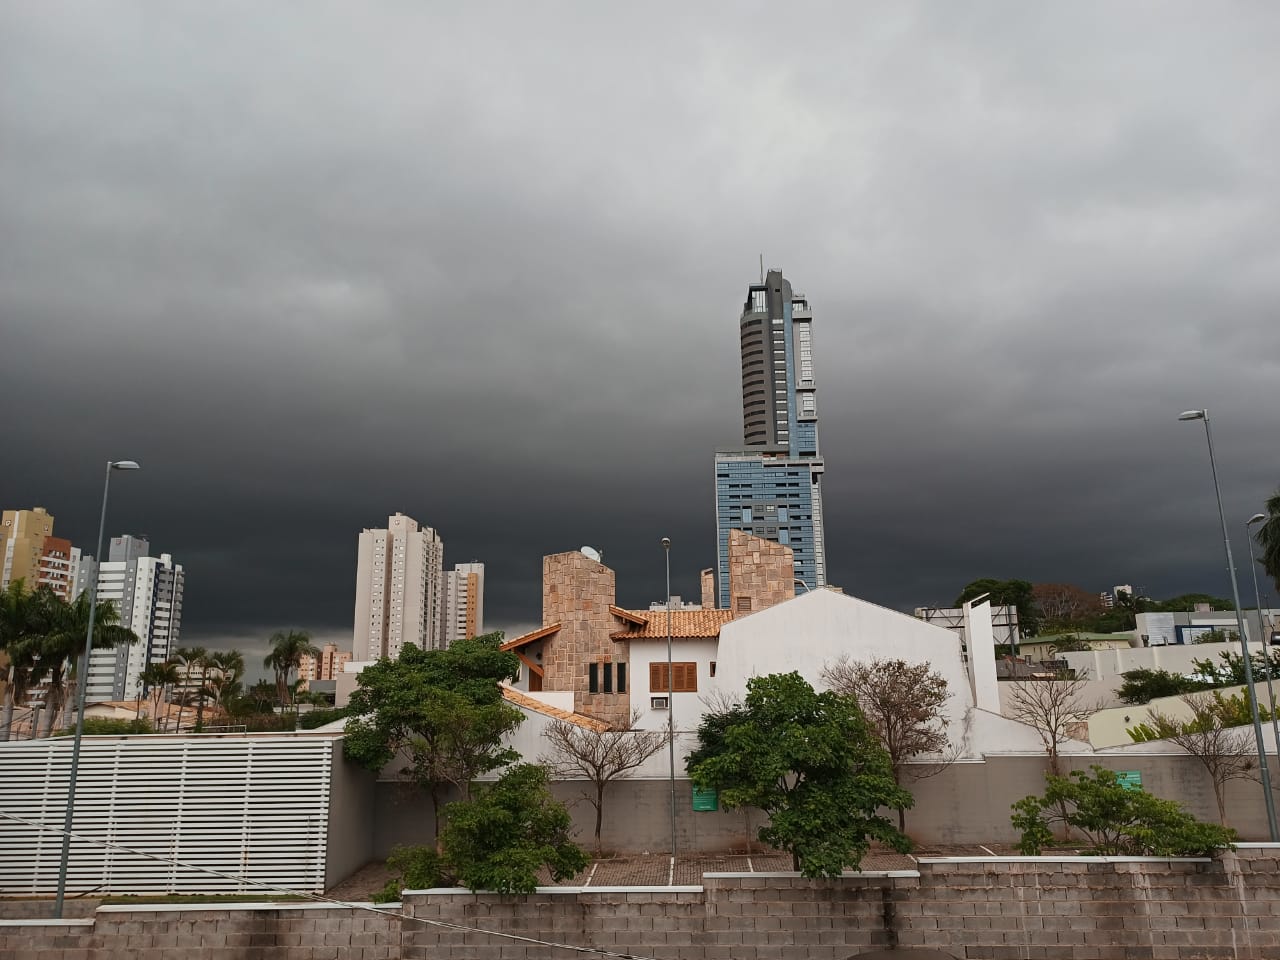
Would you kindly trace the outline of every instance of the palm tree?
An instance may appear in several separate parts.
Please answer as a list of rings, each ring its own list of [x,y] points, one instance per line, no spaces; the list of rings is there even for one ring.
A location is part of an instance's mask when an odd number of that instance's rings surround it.
[[[154,662],[141,671],[139,678],[144,688],[149,690],[153,705],[152,714],[152,726],[158,733],[161,729],[160,720],[160,706],[164,697],[165,689],[181,681],[182,676],[176,661],[169,660],[162,662]]]
[[[46,711],[43,719],[44,735],[50,735],[71,688],[67,681],[68,673],[77,670],[86,645],[91,600],[87,591],[69,603],[45,586],[41,586],[31,596],[34,611],[31,620],[32,633],[37,638],[39,663],[33,671],[33,681],[47,680]],[[134,632],[119,624],[119,615],[114,601],[101,601],[96,606],[93,644],[95,649],[108,649],[137,642],[138,638]]]
[[[26,590],[23,580],[19,579],[11,582],[0,595],[0,652],[8,656],[7,676],[3,697],[3,712],[0,718],[0,741],[7,741],[10,737],[15,705],[23,701],[30,686],[31,673],[35,665],[36,646],[30,638],[31,614],[30,592]]]
[[[272,651],[264,660],[264,666],[270,667],[274,670],[277,695],[282,707],[291,703],[289,681],[290,674],[298,669],[304,656],[319,657],[322,652],[312,644],[310,634],[305,631],[288,630],[275,632],[270,639]]]
[[[209,657],[214,672],[209,681],[209,691],[216,707],[222,708],[227,700],[236,695],[240,687],[240,678],[244,675],[245,665],[243,655],[236,649],[215,652]]]
[[[1267,574],[1275,581],[1276,589],[1280,592],[1280,489],[1266,501],[1265,510],[1268,519],[1261,524],[1255,536],[1256,541],[1261,549],[1262,555],[1259,559]]]

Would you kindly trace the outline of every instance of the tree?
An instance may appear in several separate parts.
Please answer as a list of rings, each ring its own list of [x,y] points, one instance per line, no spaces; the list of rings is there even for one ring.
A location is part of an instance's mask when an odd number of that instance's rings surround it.
[[[183,676],[175,659],[162,662],[154,661],[140,672],[139,679],[143,689],[148,690],[152,703],[152,723],[157,731],[163,730],[160,713],[160,708],[165,696],[165,691],[180,682]]]
[[[1209,686],[1223,686],[1242,685],[1246,683],[1244,660],[1242,655],[1231,650],[1227,650],[1220,653],[1218,657],[1220,664],[1208,659],[1196,659],[1192,661],[1192,666],[1198,676],[1203,677]],[[1280,676],[1280,651],[1260,652],[1250,654],[1252,671],[1255,677]]]
[[[67,678],[69,669],[78,671],[86,643],[90,609],[89,592],[82,593],[73,601],[67,602],[46,586],[41,586],[31,595],[31,633],[37,640],[39,661],[33,670],[32,681],[47,683],[46,712],[42,721],[45,736],[51,734],[69,692]],[[108,649],[137,642],[138,638],[134,632],[120,625],[118,611],[113,601],[102,601],[95,604],[93,649]]]
[[[1101,708],[1100,702],[1086,700],[1087,674],[1081,670],[1074,678],[1063,677],[1053,680],[1024,680],[1008,684],[1007,716],[1036,728],[1045,748],[1053,776],[1061,776],[1060,746],[1072,739],[1078,726]]]
[[[1013,805],[1012,825],[1021,832],[1020,853],[1037,857],[1053,840],[1052,826],[1056,822],[1081,831],[1089,841],[1088,854],[1108,856],[1208,856],[1221,847],[1230,847],[1236,833],[1222,826],[1197,821],[1174,802],[1123,785],[1115,772],[1093,765],[1091,777],[1083,771],[1073,771],[1068,779],[1049,775],[1044,797],[1028,796]]]
[[[15,706],[25,700],[37,662],[38,643],[30,637],[33,617],[31,595],[21,578],[11,582],[0,594],[0,652],[8,656],[7,681],[4,688],[3,712],[0,722],[0,741],[7,741],[10,737]]]
[[[1191,712],[1191,719],[1180,720],[1162,712],[1153,710],[1143,727],[1129,733],[1137,741],[1157,739],[1172,741],[1199,761],[1211,779],[1221,825],[1226,826],[1225,788],[1228,781],[1240,778],[1255,778],[1257,769],[1257,756],[1253,753],[1250,736],[1236,725],[1240,718],[1240,705],[1233,705],[1216,691],[1210,693],[1195,693],[1183,695],[1181,699]]]
[[[962,591],[955,601],[955,606],[960,606],[985,594],[989,595],[990,603],[994,606],[1015,606],[1017,609],[1020,633],[1025,637],[1034,637],[1039,632],[1040,618],[1034,602],[1032,584],[1028,581],[1015,579],[1005,580],[990,578],[983,578],[971,582]]]
[[[1042,629],[1070,630],[1078,628],[1099,615],[1103,609],[1101,597],[1074,585],[1061,583],[1041,583],[1034,585],[1032,592],[1035,604],[1040,613]]]
[[[1267,500],[1265,506],[1266,520],[1259,527],[1255,535],[1255,539],[1261,550],[1261,556],[1258,561],[1275,584],[1276,589],[1280,592],[1280,488]]]
[[[1223,629],[1214,628],[1202,632],[1194,636],[1193,640],[1193,644],[1200,644],[1223,643],[1230,641],[1238,641],[1239,637],[1238,633],[1234,630],[1229,632]]]
[[[627,729],[614,729],[602,724],[585,725],[555,719],[543,733],[552,751],[540,761],[551,769],[557,779],[582,779],[590,782],[592,790],[587,796],[595,811],[595,844],[598,852],[602,845],[601,839],[604,799],[607,786],[615,780],[624,778],[667,745],[668,737],[666,731],[648,731],[634,729],[642,713],[634,709]]]
[[[231,649],[223,651],[216,651],[211,655],[212,673],[208,682],[209,693],[218,709],[223,710],[228,700],[238,695],[241,688],[240,678],[244,675],[245,665],[243,656],[238,650]]]
[[[1123,682],[1116,690],[1117,697],[1124,703],[1136,705],[1145,704],[1154,699],[1199,691],[1213,685],[1207,681],[1195,680],[1161,669],[1137,668],[1121,674]]]
[[[461,882],[472,890],[487,890],[503,893],[533,893],[536,887],[539,869],[547,868],[554,882],[565,880],[585,869],[590,859],[570,838],[571,817],[563,805],[553,798],[548,788],[548,770],[539,765],[519,764],[505,771],[495,783],[478,785],[474,798],[450,804],[442,839],[444,859]]]
[[[877,740],[855,700],[832,691],[817,692],[796,672],[751,678],[744,703],[719,720],[714,731],[699,730],[701,753],[689,772],[696,786],[717,788],[726,807],[754,806],[767,812],[771,822],[759,830],[759,839],[791,853],[795,868],[808,877],[839,875],[846,866],[856,870],[874,838],[905,853],[911,842],[878,812],[879,808],[911,807],[914,798],[895,783],[889,756]]]
[[[520,662],[514,654],[500,650],[501,634],[496,633],[454,642],[447,650],[422,651],[412,644],[403,647],[398,660],[383,659],[363,670],[350,702],[353,717],[345,728],[346,755],[375,772],[398,757],[405,762],[400,772],[427,791],[433,810],[437,840],[440,834],[440,813],[447,789],[453,787],[466,799],[475,778],[519,759],[516,751],[502,747],[502,739],[522,722],[524,714],[504,701],[499,683],[517,676]]]
[[[950,745],[947,733],[948,719],[942,712],[950,695],[942,673],[931,671],[929,662],[910,664],[903,660],[874,659],[869,662],[857,662],[843,658],[824,668],[822,678],[835,692],[854,698],[889,758],[895,784],[905,788],[906,780],[919,768],[907,766],[910,759],[924,754],[945,755]],[[917,775],[932,775],[941,771],[950,759],[944,756],[941,763]],[[898,807],[898,830],[905,830],[905,807]]]
[[[1155,606],[1159,612],[1193,612],[1196,606],[1207,606],[1214,611],[1233,611],[1235,607],[1233,601],[1203,593],[1188,593],[1159,602]]]
[[[1093,649],[1089,642],[1075,634],[1069,633],[1054,637],[1048,649],[1051,657],[1061,653],[1072,652],[1087,652]]]
[[[275,632],[270,639],[272,650],[264,660],[264,665],[274,670],[278,700],[281,706],[287,706],[291,703],[289,682],[290,675],[298,669],[304,656],[317,657],[321,656],[321,651],[312,644],[310,635],[307,631],[291,630]]]

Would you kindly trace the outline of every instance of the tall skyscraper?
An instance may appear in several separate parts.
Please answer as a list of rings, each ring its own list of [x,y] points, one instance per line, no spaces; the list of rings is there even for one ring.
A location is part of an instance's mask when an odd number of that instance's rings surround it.
[[[136,644],[109,649],[95,649],[91,654],[86,695],[90,701],[123,700],[136,698],[140,693],[139,675],[150,663],[167,661],[179,642],[185,570],[168,554],[150,557],[148,539],[127,535],[111,538],[107,560],[98,565],[97,602],[110,600],[116,604],[120,624],[132,630],[140,638]]]
[[[7,587],[12,581],[21,579],[28,590],[35,590],[39,583],[41,560],[45,538],[53,535],[54,518],[42,506],[33,509],[5,510],[0,517],[0,589]]]
[[[806,297],[795,292],[780,270],[770,269],[762,283],[750,285],[739,323],[740,331],[743,409],[743,448],[718,451],[715,457],[717,525],[717,598],[720,608],[731,608],[728,561],[729,531],[734,529],[789,546],[794,554],[794,575],[812,590],[827,584],[820,481],[825,469],[818,446],[816,392],[813,358],[812,312]]]
[[[445,574],[445,590],[442,641],[445,646],[455,640],[473,637],[483,633],[484,563],[471,562],[457,565]]]
[[[435,531],[398,512],[389,519],[387,528],[364,529],[359,539],[353,646],[353,658],[358,661],[375,660],[381,657],[397,658],[403,645],[409,642],[425,650],[441,646],[443,559],[443,543]]]

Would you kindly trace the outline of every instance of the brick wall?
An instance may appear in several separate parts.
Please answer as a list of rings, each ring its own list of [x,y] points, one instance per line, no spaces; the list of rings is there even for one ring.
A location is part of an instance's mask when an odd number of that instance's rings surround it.
[[[158,960],[181,951],[191,960],[316,960],[321,957],[342,960],[559,958],[562,952],[484,933],[430,926],[424,920],[667,960],[775,960],[801,956],[815,960],[840,960],[880,947],[929,947],[965,960],[1173,960],[1213,957],[1259,960],[1280,957],[1280,848],[1246,847],[1215,860],[1065,859],[1033,858],[921,860],[918,872],[854,875],[816,882],[785,874],[707,874],[701,887],[575,889],[505,897],[452,892],[406,894],[402,910],[413,920],[317,905],[240,908],[101,908],[93,921],[0,921],[0,955],[57,960],[129,955],[134,960]]]

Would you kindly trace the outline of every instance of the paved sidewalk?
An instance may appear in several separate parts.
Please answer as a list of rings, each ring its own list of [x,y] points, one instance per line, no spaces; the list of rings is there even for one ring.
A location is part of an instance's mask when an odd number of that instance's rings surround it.
[[[585,887],[699,885],[704,873],[788,872],[793,870],[790,855],[770,852],[761,854],[745,855],[679,857],[673,865],[670,856],[656,855],[594,859],[584,872],[557,885],[544,876],[543,885]],[[933,845],[916,849],[913,855],[904,855],[885,849],[873,849],[861,863],[864,871],[910,870],[915,867],[915,856],[972,856],[1007,855],[1013,852],[1007,847],[972,845]],[[380,862],[369,864],[327,892],[327,896],[350,901],[362,901],[384,886],[391,875],[385,864]]]

